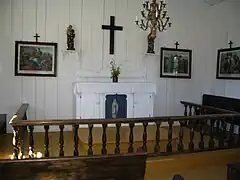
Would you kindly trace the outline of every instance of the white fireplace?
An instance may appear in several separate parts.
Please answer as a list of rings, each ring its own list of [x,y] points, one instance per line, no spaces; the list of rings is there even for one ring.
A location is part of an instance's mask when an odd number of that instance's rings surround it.
[[[146,117],[153,117],[154,99],[156,92],[156,85],[151,83],[90,83],[74,82],[75,108],[76,106],[75,112],[75,119],[94,119],[105,118],[105,103],[107,95],[111,95],[117,94],[126,95],[127,105],[127,118]]]

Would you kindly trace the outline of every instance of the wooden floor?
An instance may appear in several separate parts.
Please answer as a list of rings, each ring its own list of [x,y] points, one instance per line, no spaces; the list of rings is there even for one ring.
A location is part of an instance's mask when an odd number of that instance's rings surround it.
[[[205,152],[193,154],[185,155],[179,155],[163,157],[156,158],[152,159],[148,159],[146,173],[146,180],[168,180],[175,174],[180,174],[187,180],[226,180],[227,174],[226,164],[231,163],[240,163],[240,149],[233,149],[229,150],[210,152]]]
[[[240,162],[240,149],[231,150],[214,152],[196,153],[197,154],[179,155],[153,158],[149,158],[147,162],[146,175],[146,180],[169,180],[175,174],[180,174],[184,176],[186,180],[226,180],[226,164],[229,163]],[[7,134],[5,135],[0,135],[0,158],[3,159],[9,158],[12,153],[12,134]],[[73,153],[73,132],[64,132],[64,151],[66,156],[71,156]],[[51,156],[58,156],[59,149],[59,145],[58,141],[59,137],[59,133],[49,133],[50,144],[49,148]],[[34,133],[34,146],[35,152],[39,152],[44,153],[44,133]],[[108,135],[109,142],[107,146],[108,150],[108,154],[114,152],[114,148],[115,146],[114,142],[115,132],[109,134],[110,130],[107,135]],[[86,155],[88,147],[86,143],[86,138],[82,138],[82,141],[80,138],[79,149],[81,155]],[[175,138],[173,141],[173,149],[176,149],[178,141],[178,137],[179,127],[173,127],[173,137]],[[164,134],[164,130],[162,130],[161,143],[160,142],[161,151],[165,151],[167,142],[166,134]],[[189,130],[184,128],[184,144],[187,149],[189,138]],[[98,140],[96,140],[93,149],[96,154],[100,154],[101,150],[101,145]],[[152,137],[151,132],[149,132],[150,141],[148,141],[148,150],[152,151],[155,144]],[[128,149],[128,142],[123,142],[121,145],[121,151],[124,152]],[[195,146],[198,146],[198,144],[200,137],[199,133],[195,133],[194,140]],[[141,141],[137,142],[138,137],[136,137],[135,150],[141,146]],[[208,137],[205,137],[205,142],[208,142]]]

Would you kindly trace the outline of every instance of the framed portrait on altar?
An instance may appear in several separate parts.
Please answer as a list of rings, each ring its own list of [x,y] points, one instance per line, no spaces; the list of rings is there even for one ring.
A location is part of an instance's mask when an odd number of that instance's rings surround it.
[[[160,65],[160,77],[171,78],[181,78],[190,79],[191,77],[192,56],[192,50],[187,49],[183,49],[169,48],[163,47],[161,48]]]
[[[229,79],[236,80],[240,79],[240,47],[235,47],[237,48],[232,48],[220,49],[218,50],[217,63],[216,78],[219,79]]]
[[[45,42],[36,42],[20,41],[16,41],[15,44],[15,76],[37,76],[52,77],[56,77],[57,73],[57,43]]]

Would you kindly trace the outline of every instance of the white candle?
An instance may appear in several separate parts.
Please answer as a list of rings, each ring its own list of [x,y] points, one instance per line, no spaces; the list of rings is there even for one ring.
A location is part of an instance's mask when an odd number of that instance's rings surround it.
[[[161,5],[160,3],[158,8],[159,8],[160,11],[161,7]]]
[[[158,11],[156,9],[156,17],[158,17]]]
[[[136,21],[138,21],[138,16],[136,16]]]

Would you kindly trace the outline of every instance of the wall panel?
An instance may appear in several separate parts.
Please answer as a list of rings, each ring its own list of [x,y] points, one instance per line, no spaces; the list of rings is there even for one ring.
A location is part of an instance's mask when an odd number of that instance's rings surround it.
[[[0,21],[1,25],[0,34],[0,67],[0,79],[1,87],[0,96],[1,100],[0,111],[8,114],[8,119],[15,112],[22,102],[30,102],[29,119],[45,119],[72,118],[74,107],[73,103],[72,84],[76,79],[76,74],[86,81],[98,81],[111,82],[109,61],[113,58],[122,66],[122,72],[119,81],[152,82],[157,84],[157,94],[155,99],[154,116],[167,115],[181,115],[184,108],[180,105],[179,100],[190,100],[200,102],[202,93],[209,93],[220,95],[237,96],[238,81],[215,80],[217,49],[227,47],[229,39],[235,41],[236,45],[240,42],[238,34],[240,30],[239,21],[239,11],[240,3],[227,1],[211,8],[202,1],[175,0],[167,2],[167,6],[173,25],[167,32],[159,33],[156,42],[156,55],[146,55],[148,31],[144,32],[137,27],[134,22],[136,15],[140,15],[142,1],[136,0],[13,0],[0,0]],[[37,31],[41,37],[38,41],[57,42],[58,48],[57,77],[14,77],[15,40],[34,40],[34,36]],[[193,50],[192,79],[188,80],[171,79],[159,77],[160,65],[160,46],[173,47],[176,40],[180,42],[180,48],[189,48]],[[109,55],[109,40],[110,35],[108,30],[102,30],[102,24],[110,24],[110,16],[116,16],[116,25],[123,25],[123,32],[115,32],[115,56]],[[66,31],[69,24],[73,25],[76,35],[75,42],[76,52],[66,53],[67,43]],[[56,130],[57,126],[51,129]]]

